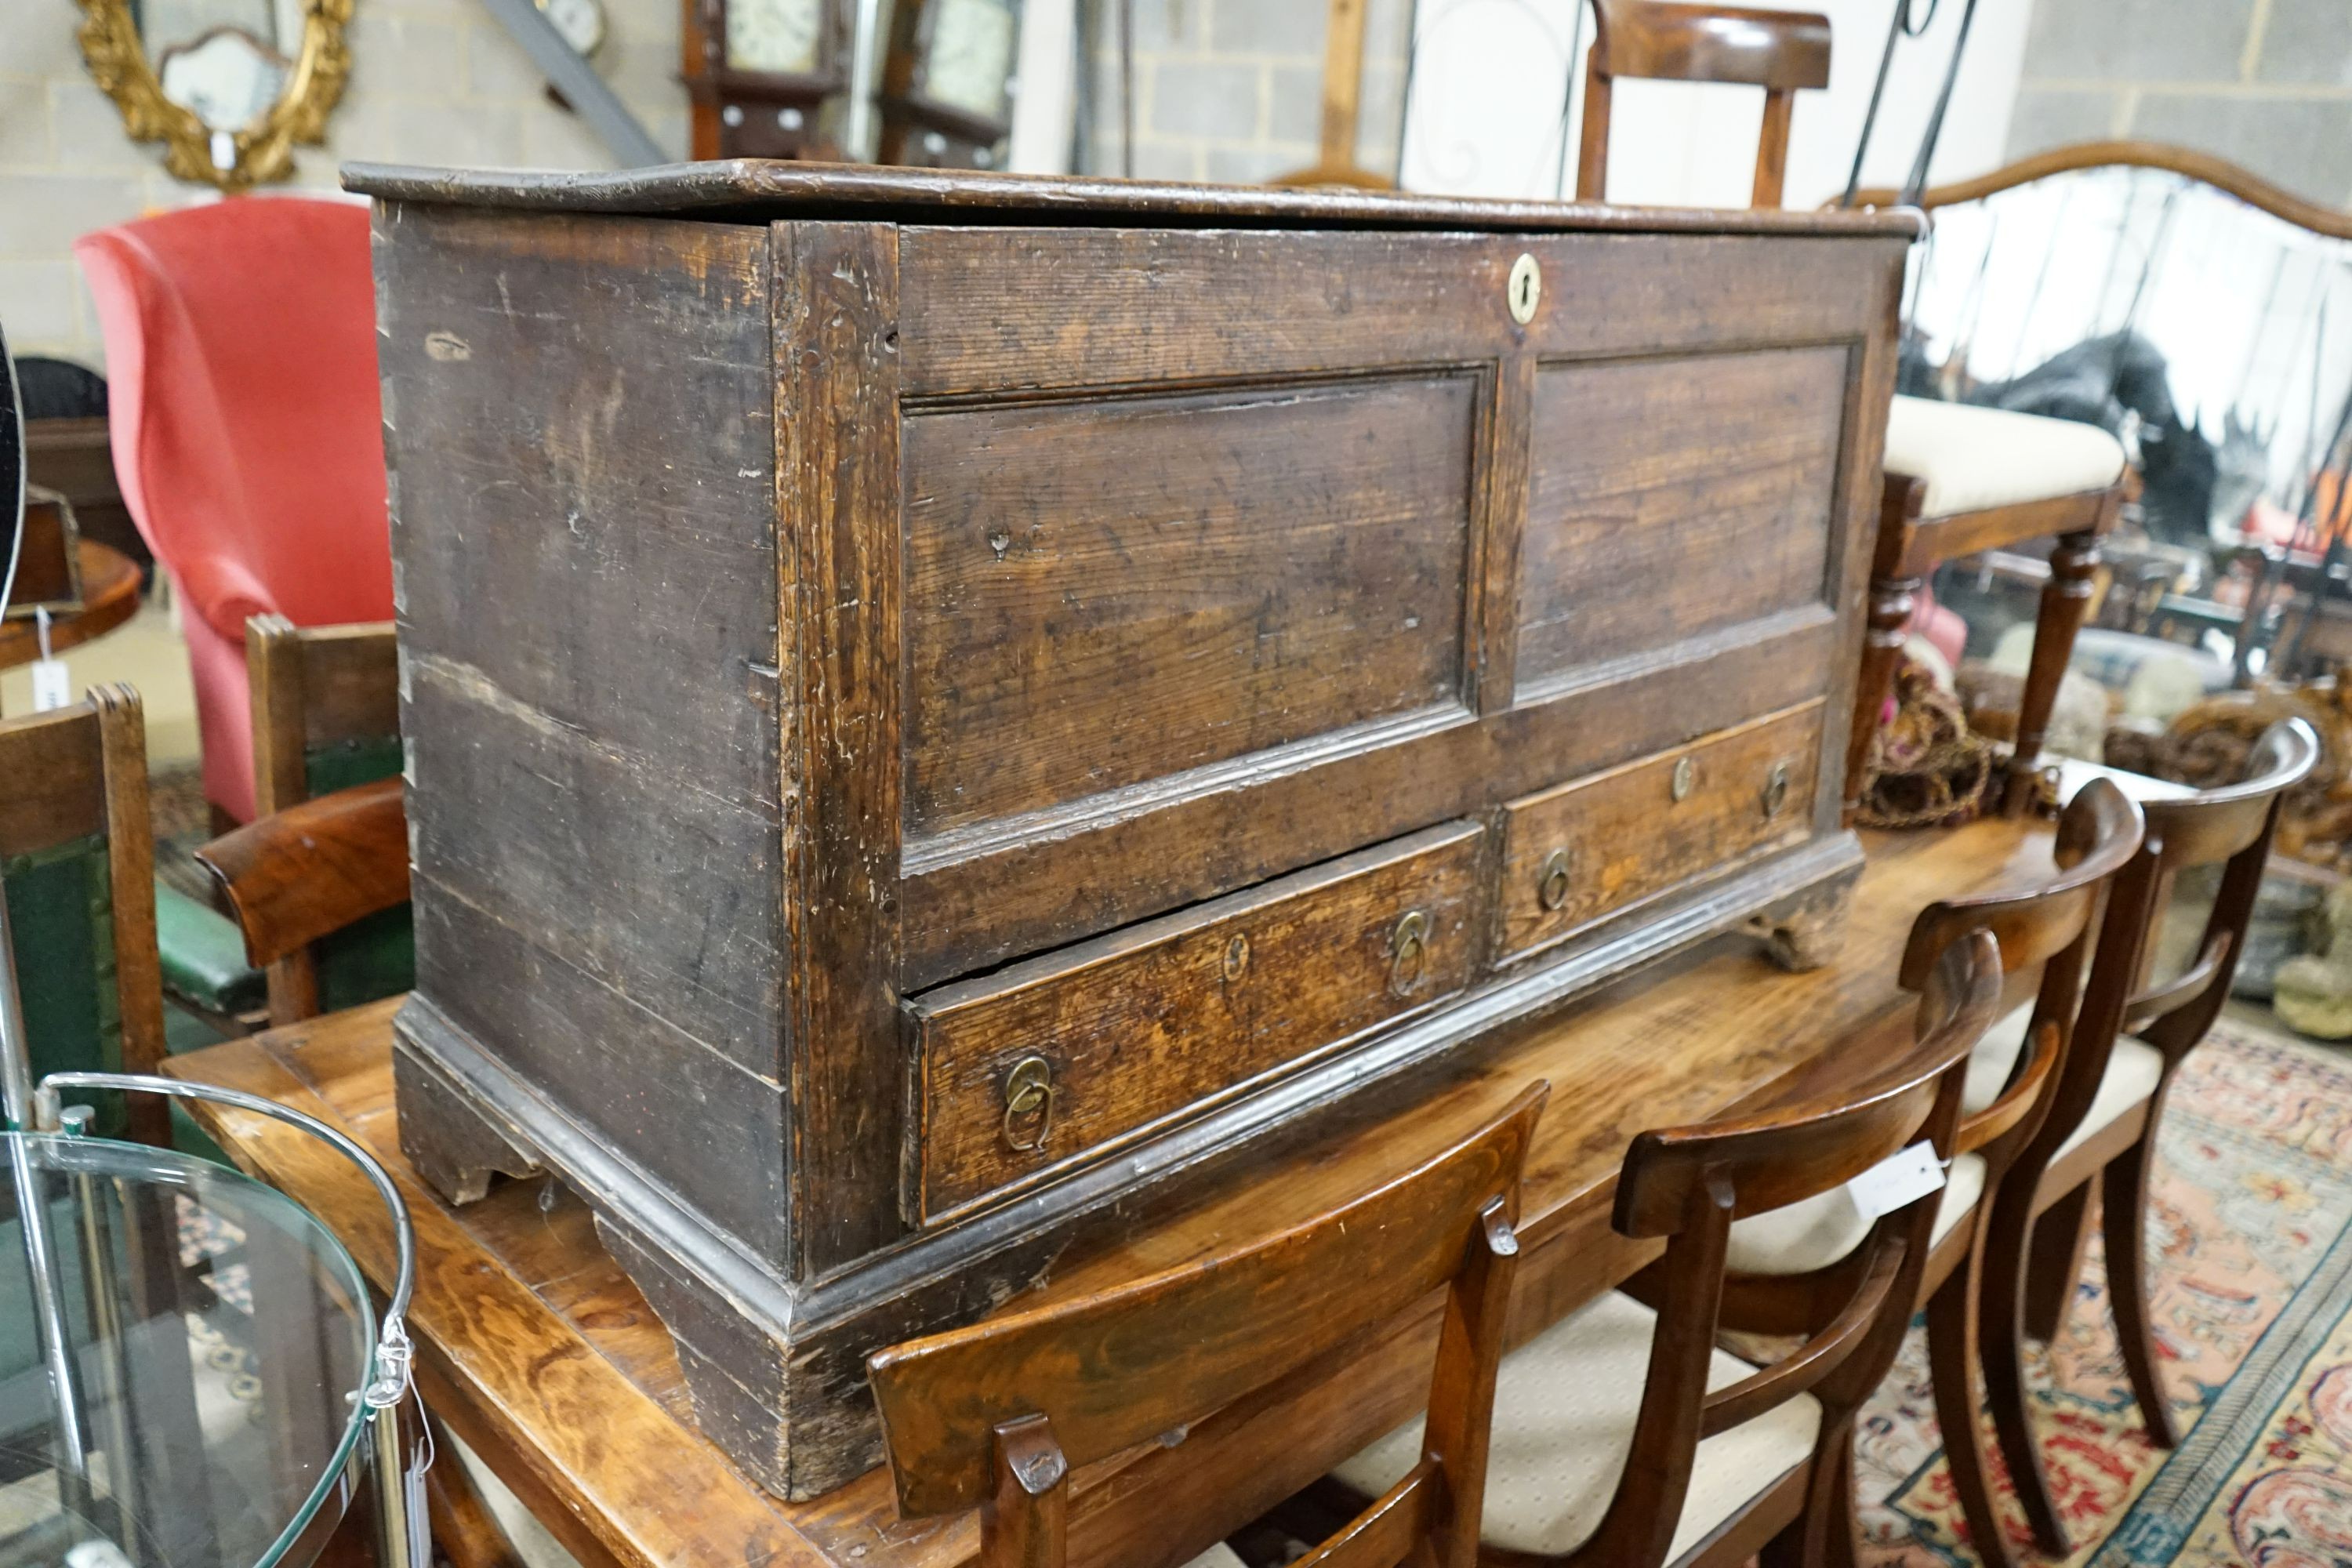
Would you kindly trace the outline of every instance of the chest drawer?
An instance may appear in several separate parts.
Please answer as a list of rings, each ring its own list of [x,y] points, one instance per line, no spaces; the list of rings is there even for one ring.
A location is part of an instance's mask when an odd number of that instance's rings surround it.
[[[1498,957],[1508,958],[1548,945],[1620,909],[1756,851],[1804,839],[1811,832],[1824,709],[1817,700],[1685,746],[1510,803],[1506,806]]]
[[[1214,901],[915,997],[907,1004],[917,1037],[919,1209],[926,1220],[1319,1050],[1353,1038],[1465,989],[1474,971],[1471,923],[1479,884],[1479,827],[1460,822],[1440,826]]]

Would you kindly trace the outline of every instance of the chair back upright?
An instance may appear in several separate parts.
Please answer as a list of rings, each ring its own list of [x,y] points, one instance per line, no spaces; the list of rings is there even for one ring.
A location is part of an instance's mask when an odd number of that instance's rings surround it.
[[[256,821],[343,791],[398,779],[403,770],[395,632],[390,622],[299,627],[280,615],[253,616],[246,630],[254,742]],[[296,888],[249,879],[256,859],[207,847],[198,857],[219,879],[248,937],[248,959],[266,964],[271,1023],[281,1025],[409,990],[414,984],[415,945],[406,896],[405,825],[396,784],[387,806],[379,789],[358,817],[346,809],[328,819],[337,830],[331,841],[350,853],[353,828],[363,828],[385,862],[369,870],[341,863],[321,868],[331,880],[308,902],[301,938],[268,961],[256,958],[254,938],[265,929],[286,929],[287,913],[265,906]],[[273,841],[299,856],[301,843],[279,832]]]
[[[142,709],[137,693],[125,685],[93,688],[81,703],[0,723],[0,873],[34,1078],[62,1069],[152,1073],[165,1053]],[[100,1131],[166,1148],[173,1142],[168,1107],[153,1096],[100,1098]]]
[[[982,1568],[1056,1568],[1066,1561],[1069,1471],[1184,1426],[1271,1383],[1444,1287],[1447,1291],[1422,1461],[1327,1547],[1331,1568],[1389,1568],[1410,1558],[1461,1568],[1475,1562],[1485,1492],[1487,1436],[1514,1263],[1520,1172],[1549,1086],[1536,1084],[1496,1121],[1421,1166],[1342,1207],[1254,1243],[1101,1294],[912,1342],[876,1353],[868,1363],[902,1516],[918,1518],[981,1508]]]
[[[1578,200],[1605,200],[1613,82],[1622,78],[1754,85],[1766,90],[1751,206],[1776,207],[1781,205],[1794,91],[1828,85],[1832,31],[1828,18],[1817,14],[1674,3],[1669,0],[1593,0],[1597,36],[1588,57],[1577,186]]]
[[[2000,945],[1982,930],[1948,944],[1923,983],[1911,1050],[1863,1084],[1770,1112],[1640,1134],[1630,1148],[1618,1181],[1613,1226],[1623,1236],[1666,1240],[1664,1255],[1637,1282],[1637,1293],[1655,1303],[1659,1316],[1631,1452],[1600,1530],[1570,1559],[1576,1563],[1664,1563],[1670,1552],[1701,1442],[1806,1393],[1824,1407],[1814,1486],[1831,1487],[1850,1462],[1851,1414],[1891,1367],[1921,1285],[1939,1194],[1930,1192],[1882,1215],[1840,1271],[1811,1301],[1800,1345],[1737,1384],[1707,1389],[1724,1295],[1727,1245],[1733,1221],[1826,1194],[1922,1139],[1947,1163],[1956,1149],[1969,1055],[1996,1014],[2000,996]],[[1811,1542],[1801,1561],[1822,1562],[1825,1541]],[[1808,1509],[1820,1529],[1839,1517],[1833,1510]]]
[[[2317,738],[2306,722],[2290,718],[2269,728],[2250,752],[2241,782],[2190,796],[2142,802],[2147,829],[2138,852],[2116,879],[2111,910],[2090,970],[2079,1043],[2069,1052],[2051,1098],[2051,1109],[2028,1156],[2053,1156],[2096,1101],[2118,1035],[2137,1035],[2165,1056],[2165,1079],[2210,1028],[2229,996],[2285,795],[2315,768],[2321,753]],[[2190,961],[2181,974],[2158,981],[2148,979],[2164,913],[2179,872],[2212,864],[2223,867],[2220,888]]]
[[[123,498],[142,534],[180,585],[204,746],[206,796],[234,821],[249,820],[255,808],[243,634],[249,616],[276,612],[305,626],[388,619],[393,599],[367,209],[343,201],[238,199],[158,215],[84,236],[75,245],[100,318],[110,373],[112,448]]]
[[[1987,1189],[2048,1119],[2055,1098],[2045,1091],[2084,1038],[2095,1042],[2103,1026],[2086,1006],[2084,987],[2113,885],[2141,848],[2146,830],[2141,808],[2110,781],[2100,778],[2079,791],[2061,815],[2052,843],[2056,876],[2030,887],[1938,901],[1921,910],[1908,939],[1898,978],[1906,988],[1917,989],[1951,942],[1979,928],[1991,931],[2000,945],[2004,973],[2016,974],[2039,967],[2040,978],[2023,1047],[1999,1096],[1966,1117],[1958,1141],[1960,1152],[1983,1152],[1990,1169]]]

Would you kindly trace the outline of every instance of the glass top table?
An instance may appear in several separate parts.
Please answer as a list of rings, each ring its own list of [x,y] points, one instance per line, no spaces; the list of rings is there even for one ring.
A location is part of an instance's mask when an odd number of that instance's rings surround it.
[[[315,1557],[365,1482],[370,1381],[378,1374],[378,1323],[362,1274],[342,1245],[302,1207],[242,1173],[176,1152],[82,1136],[0,1132],[10,1173],[0,1187],[0,1568],[301,1568]]]

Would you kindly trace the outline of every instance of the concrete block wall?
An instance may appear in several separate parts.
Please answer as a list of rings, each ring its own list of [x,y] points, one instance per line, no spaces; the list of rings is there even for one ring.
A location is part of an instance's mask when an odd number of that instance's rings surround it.
[[[2116,137],[2174,142],[2222,155],[2309,199],[2352,206],[2352,0],[2037,0],[2024,58],[2024,72],[2010,131],[2011,157],[2073,142]]]
[[[1134,174],[1138,177],[1256,184],[1318,162],[1328,0],[1134,0]],[[1357,161],[1383,174],[1394,172],[1403,96],[1408,0],[1370,0]],[[1120,174],[1122,122],[1118,29],[1121,7],[1115,0],[1079,0],[1097,14],[1090,133],[1080,149],[1081,172]]]
[[[101,366],[98,326],[69,248],[78,235],[152,212],[217,198],[210,187],[184,184],[163,172],[160,143],[132,143],[112,102],[90,80],[75,38],[80,15],[72,0],[0,0],[0,318],[16,352],[57,354]],[[347,160],[576,169],[610,167],[604,146],[575,116],[548,100],[541,77],[476,0],[357,0],[348,35],[354,68],[322,147],[297,149],[298,180],[278,190],[332,191],[338,164]],[[677,81],[678,0],[606,0],[609,37],[595,63],[659,142],[682,156],[687,137],[685,92]]]

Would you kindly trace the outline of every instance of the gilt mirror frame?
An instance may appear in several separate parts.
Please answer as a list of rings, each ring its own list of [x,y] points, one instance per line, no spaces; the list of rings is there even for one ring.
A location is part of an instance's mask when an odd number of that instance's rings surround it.
[[[76,0],[85,16],[77,37],[95,82],[115,101],[132,141],[164,142],[166,172],[185,182],[211,184],[232,194],[259,184],[288,180],[294,172],[292,146],[321,144],[329,114],[341,96],[352,65],[344,32],[354,0],[302,0],[303,37],[276,100],[268,110],[241,130],[215,132],[195,111],[166,97],[128,0]],[[225,167],[215,159],[216,135],[232,156]]]

